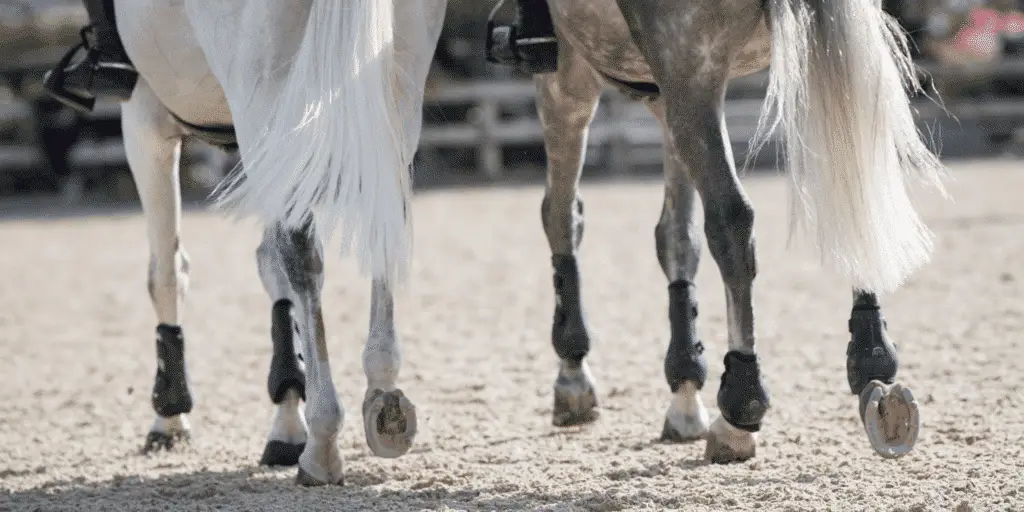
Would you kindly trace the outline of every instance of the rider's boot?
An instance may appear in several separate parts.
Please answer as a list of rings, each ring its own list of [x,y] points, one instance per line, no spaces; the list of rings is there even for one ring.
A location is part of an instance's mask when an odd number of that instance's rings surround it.
[[[96,99],[100,97],[126,102],[131,96],[138,78],[138,74],[126,53],[116,29],[113,6],[113,0],[84,0],[92,24],[82,29],[80,43],[69,50],[53,70],[44,77],[44,89],[57,100],[79,111],[88,112],[93,110]]]
[[[547,0],[516,0],[516,17],[513,25],[495,25],[491,19],[488,24],[487,59],[494,63],[514,66],[525,72],[532,74],[555,72],[557,68],[558,45],[554,26]]]

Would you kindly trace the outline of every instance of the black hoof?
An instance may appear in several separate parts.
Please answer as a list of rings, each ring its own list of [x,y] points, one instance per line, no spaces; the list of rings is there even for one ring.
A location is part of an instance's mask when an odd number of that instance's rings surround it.
[[[150,432],[147,436],[145,444],[143,448],[143,453],[151,453],[163,450],[169,450],[180,444],[186,443],[191,439],[188,431],[170,434],[159,432]]]
[[[304,449],[306,443],[292,444],[281,441],[269,441],[266,446],[259,463],[266,466],[293,466],[298,464],[299,458]]]

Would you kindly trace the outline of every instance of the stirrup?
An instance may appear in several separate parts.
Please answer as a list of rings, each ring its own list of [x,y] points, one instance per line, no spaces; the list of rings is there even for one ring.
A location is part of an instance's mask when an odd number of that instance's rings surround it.
[[[105,62],[101,60],[102,55],[89,38],[90,33],[94,30],[94,25],[88,25],[80,30],[81,42],[68,50],[55,67],[44,75],[43,86],[45,91],[57,101],[82,113],[89,113],[94,109],[98,91],[122,101],[130,99],[138,78],[138,73],[131,64],[119,62]],[[69,67],[74,57],[83,49],[86,55],[73,67]],[[73,83],[69,83],[69,78],[74,78]]]
[[[492,10],[488,17],[485,44],[485,56],[487,61],[495,64],[515,67],[529,74],[551,73],[557,70],[558,42],[555,36],[536,37],[521,37],[521,27],[516,23],[498,25],[495,19],[499,11],[505,4],[506,0],[501,0]]]
[[[67,68],[74,56],[81,50],[86,50],[81,66],[90,60],[98,60],[98,55],[91,48],[87,35],[89,31],[93,29],[93,25],[88,25],[80,30],[80,42],[68,50],[53,69],[44,75],[43,88],[49,95],[61,103],[83,113],[88,113],[93,110],[95,103],[95,98],[70,91],[65,86],[67,75]]]

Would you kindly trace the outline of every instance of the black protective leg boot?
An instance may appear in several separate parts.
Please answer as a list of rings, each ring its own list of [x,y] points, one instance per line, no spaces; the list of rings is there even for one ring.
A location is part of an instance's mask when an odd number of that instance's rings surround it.
[[[86,8],[92,23],[81,31],[82,42],[69,50],[54,69],[44,77],[44,88],[49,94],[59,101],[79,111],[88,112],[94,108],[96,98],[103,97],[125,102],[130,98],[138,78],[138,74],[126,53],[117,32],[114,19],[113,0],[85,0]]]
[[[492,12],[488,23],[487,46],[487,59],[493,63],[514,66],[529,74],[556,72],[558,47],[556,35],[547,0],[517,0],[515,22],[511,25],[496,25],[493,19],[504,3],[502,0]]]

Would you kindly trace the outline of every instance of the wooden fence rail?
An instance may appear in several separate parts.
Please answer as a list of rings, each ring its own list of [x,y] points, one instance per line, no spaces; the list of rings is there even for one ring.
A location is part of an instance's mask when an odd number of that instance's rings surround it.
[[[543,141],[541,126],[535,112],[533,82],[528,81],[484,81],[442,84],[431,87],[426,96],[425,124],[420,145],[420,155],[434,155],[422,160],[440,162],[435,156],[444,149],[472,150],[475,154],[473,171],[495,180],[501,178],[505,170],[503,152],[510,146],[540,146]],[[602,105],[591,128],[589,138],[590,153],[606,154],[602,165],[616,172],[626,173],[635,165],[660,164],[662,136],[658,124],[641,103],[629,100],[610,86],[603,92]],[[951,115],[963,122],[979,123],[992,132],[1009,133],[1024,125],[1024,101],[1016,98],[951,101],[947,112],[931,101],[917,100],[915,104],[922,122],[929,123],[945,115]],[[23,101],[0,101],[0,133],[15,133],[14,141],[0,141],[0,174],[7,168],[35,168],[44,161],[43,149],[31,143],[31,109]],[[726,120],[733,147],[742,152],[755,130],[765,90],[766,73],[759,73],[730,82],[726,107]],[[124,152],[118,136],[104,139],[85,138],[72,146],[68,157],[72,167],[124,166]],[[988,72],[990,77],[1024,81],[1024,59],[1003,60],[997,67],[978,67],[967,72]],[[213,149],[199,144],[187,146],[191,160],[227,169],[228,165]],[[121,112],[117,104],[101,104],[92,117],[101,120],[115,120]],[[922,62],[919,67],[924,75],[949,76],[949,70],[930,62]],[[468,112],[457,119],[434,120],[431,111],[441,109]],[[441,164],[435,172],[448,172],[447,165]]]
[[[499,178],[504,170],[502,149],[510,145],[543,144],[543,134],[539,120],[532,113],[535,88],[531,81],[509,82],[478,81],[470,83],[446,85],[427,95],[428,108],[448,105],[471,104],[473,108],[465,120],[424,127],[420,152],[428,152],[443,148],[471,148],[476,150],[476,169],[493,179]],[[662,144],[662,134],[657,122],[640,102],[630,101],[613,88],[605,87],[602,104],[591,128],[587,144],[592,148],[606,148],[610,158],[605,165],[619,172],[627,172],[633,166],[661,163],[661,152],[650,150]],[[944,106],[928,98],[919,98],[913,102],[920,122],[929,126],[945,115],[961,122],[976,123],[989,133],[1009,133],[1024,125],[1024,98],[990,98],[982,100],[963,100]],[[734,150],[743,151],[755,132],[766,88],[766,72],[731,80],[725,105],[726,123]],[[979,66],[957,69],[961,73],[976,73],[987,69],[993,78],[1024,80],[1024,60],[1009,60],[992,69]],[[920,67],[923,76],[948,76],[949,72],[936,63],[924,62]],[[518,115],[507,115],[506,110],[513,105],[530,107],[518,110]]]

